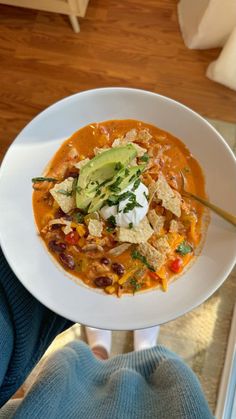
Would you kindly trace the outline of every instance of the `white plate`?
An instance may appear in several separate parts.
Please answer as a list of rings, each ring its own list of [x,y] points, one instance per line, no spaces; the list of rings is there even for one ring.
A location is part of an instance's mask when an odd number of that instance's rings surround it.
[[[233,267],[236,256],[236,235],[233,227],[216,216],[212,215],[205,244],[200,256],[190,270],[171,285],[168,292],[152,291],[132,297],[118,298],[99,293],[73,282],[54,264],[36,233],[31,202],[32,197],[31,178],[40,175],[48,162],[63,141],[78,129],[90,123],[113,119],[138,119],[156,125],[180,138],[187,146],[200,163],[205,173],[207,190],[211,201],[236,215],[236,163],[232,152],[217,131],[200,116],[188,108],[168,98],[152,93],[135,89],[119,88],[104,88],[80,93],[64,99],[45,110],[26,126],[16,139],[8,151],[3,162],[0,175],[0,203],[1,207],[0,228],[1,244],[5,255],[14,272],[25,287],[42,303],[64,317],[91,326],[116,330],[128,330],[147,327],[170,321],[190,310],[206,300],[223,282]]]

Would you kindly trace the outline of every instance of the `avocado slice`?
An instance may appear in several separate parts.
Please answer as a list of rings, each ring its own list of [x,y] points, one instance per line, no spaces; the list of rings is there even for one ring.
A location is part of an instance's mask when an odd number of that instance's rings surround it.
[[[128,145],[120,147],[115,147],[108,150],[96,156],[92,159],[85,165],[81,169],[78,181],[78,186],[85,189],[90,180],[96,180],[100,181],[100,175],[102,179],[110,177],[114,173],[115,167],[117,163],[121,163],[126,166],[131,160],[135,158],[137,154],[136,150],[132,144],[128,144]]]
[[[129,144],[125,146],[112,148],[96,156],[91,160],[87,164],[81,168],[80,174],[78,180],[76,194],[76,204],[78,208],[82,209],[86,209],[93,199],[95,197],[98,187],[107,182],[113,181],[114,175],[118,174],[117,166],[120,164],[125,167],[135,158],[137,154],[136,150],[132,144]]]

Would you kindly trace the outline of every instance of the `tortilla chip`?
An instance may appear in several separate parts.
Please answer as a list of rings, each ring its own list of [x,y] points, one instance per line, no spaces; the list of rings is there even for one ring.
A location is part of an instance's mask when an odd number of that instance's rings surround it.
[[[73,231],[73,230],[69,224],[64,227],[62,227],[62,230],[64,233],[66,235]]]
[[[178,233],[179,228],[178,224],[178,221],[173,219],[172,221],[171,219],[169,230],[170,233]]]
[[[131,245],[130,243],[123,243],[115,247],[108,251],[109,254],[114,256],[118,256],[125,252]]]
[[[156,182],[154,180],[148,185],[149,195],[149,201],[152,200],[153,202],[160,203],[161,201],[161,200],[157,198],[156,191]]]
[[[148,218],[150,223],[153,228],[155,233],[158,234],[160,234],[162,229],[163,229],[164,224],[165,220],[165,217],[157,214],[155,210],[153,209],[148,211]]]
[[[137,157],[142,157],[147,151],[146,149],[142,147],[135,143],[134,142],[136,139],[137,141],[137,134],[138,134],[136,129],[130,129],[132,130],[128,131],[124,137],[120,137],[115,139],[112,144],[112,147],[116,147],[129,144],[130,143],[132,143],[135,148],[137,152]]]
[[[101,237],[102,235],[103,225],[101,221],[94,219],[90,219],[88,226],[88,228],[90,235],[97,237]]]
[[[94,150],[94,154],[97,155],[109,150],[111,148],[102,147],[104,148],[95,147]]]
[[[135,143],[132,143],[132,144],[136,150],[137,152],[137,157],[142,157],[147,151],[148,150],[144,148]]]
[[[119,137],[114,140],[112,144],[112,147],[119,147],[117,146],[128,145],[126,144],[131,143],[136,140],[137,136],[137,130],[135,129],[131,129],[133,130],[128,131],[125,136]]]
[[[117,240],[121,242],[136,243],[140,243],[145,242],[152,236],[153,232],[154,232],[149,223],[147,217],[143,217],[145,218],[139,223],[139,225],[134,228],[130,229],[119,227],[117,233]]]
[[[152,136],[147,129],[144,129],[138,132],[138,140],[145,142],[148,142],[152,137]]]
[[[73,165],[78,169],[80,169],[90,161],[90,160],[91,159],[87,158],[83,160],[82,160],[75,164]]]
[[[181,197],[179,193],[171,188],[162,174],[159,174],[158,180],[156,183],[156,194],[158,199],[162,200],[162,206],[171,212],[178,217],[180,217],[181,213]]]
[[[62,210],[63,212],[67,213],[71,211],[72,209],[76,208],[76,204],[75,197],[74,195],[68,196],[58,191],[62,191],[70,193],[72,192],[72,186],[75,178],[69,177],[62,182],[55,185],[50,191],[51,194]]]
[[[130,167],[135,166],[137,166],[138,162],[137,164],[137,160],[135,157],[129,164]]]
[[[164,236],[164,237],[159,238],[157,241],[153,242],[153,246],[161,253],[165,256],[169,254],[171,252],[171,248],[167,239],[168,238]]]
[[[165,261],[165,257],[161,252],[156,249],[151,245],[148,243],[140,243],[138,247],[138,251],[144,256],[149,264],[157,271],[161,268]]]
[[[112,146],[113,147],[118,147],[122,145],[125,145],[124,138],[122,137],[118,137],[120,138],[117,138],[113,141]]]
[[[124,137],[125,142],[132,142],[136,140],[137,138],[137,131],[136,129],[132,129],[126,133],[125,138]]]

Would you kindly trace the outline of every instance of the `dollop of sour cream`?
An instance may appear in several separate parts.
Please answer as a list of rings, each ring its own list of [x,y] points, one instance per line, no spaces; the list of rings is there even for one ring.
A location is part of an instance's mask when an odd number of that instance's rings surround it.
[[[125,213],[123,211],[126,206],[129,202],[129,198],[124,200],[119,203],[119,213],[118,210],[118,205],[109,206],[107,205],[103,207],[100,211],[100,213],[104,220],[107,220],[110,216],[114,216],[116,221],[116,225],[121,227],[128,228],[132,225],[134,227],[138,225],[148,212],[148,202],[147,198],[149,192],[147,187],[141,182],[138,187],[135,191],[131,191],[134,185],[131,184],[120,193],[122,194],[127,191],[130,191],[136,195],[136,202],[142,206],[136,206],[131,210]]]

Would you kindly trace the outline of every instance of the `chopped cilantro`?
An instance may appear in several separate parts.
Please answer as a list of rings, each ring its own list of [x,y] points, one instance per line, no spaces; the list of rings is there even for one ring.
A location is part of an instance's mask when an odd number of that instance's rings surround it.
[[[72,193],[75,193],[77,189],[77,184],[78,178],[74,178],[72,185]]]
[[[119,163],[116,163],[115,167],[115,171],[118,171],[122,169],[123,167],[122,163],[121,162],[117,162]]]
[[[142,207],[136,200],[136,196],[133,192],[129,191],[127,191],[119,195],[115,195],[115,194],[110,195],[104,204],[104,206],[106,205],[110,206],[119,205],[120,202],[125,200],[128,199],[128,202],[125,207],[123,211],[125,213],[129,212],[131,210],[136,207]],[[119,208],[118,207],[118,212],[120,212]],[[118,188],[120,187],[116,186],[116,188]],[[118,193],[118,190],[116,189],[117,191]]]
[[[56,191],[56,193],[59,193],[68,197],[72,195],[72,190],[70,191],[61,189],[61,190]]]
[[[130,182],[132,182],[135,178],[136,180],[137,175],[135,173],[132,177],[131,175]]]
[[[123,213],[127,213],[128,212],[136,207],[141,207],[143,206],[139,204],[136,199],[136,195],[132,193],[131,194],[129,197],[129,201],[125,207],[123,211]]]
[[[185,173],[189,173],[190,172],[190,168],[187,166],[183,168],[183,170]]]
[[[109,178],[103,181],[103,182],[99,184],[99,187],[106,185],[108,182],[112,181],[112,178]]]
[[[101,195],[101,191],[102,190],[98,189],[95,195],[96,198],[98,196]]]
[[[132,277],[129,281],[130,284],[133,288],[133,293],[137,292],[141,287],[143,285],[136,280],[138,279],[133,278]]]
[[[120,176],[119,175],[113,184],[112,182],[112,184],[108,186],[109,190],[111,190],[113,192],[120,192],[121,190],[121,188],[119,186],[120,184],[123,180],[124,179]]]
[[[129,191],[127,191],[119,195],[110,195],[106,202],[108,206],[118,205],[120,202],[130,197],[130,195],[134,195]]]
[[[129,191],[127,191],[119,195],[110,195],[106,202],[107,205],[110,206],[119,205],[120,202],[124,200],[128,199],[128,202],[123,211],[125,213],[129,212],[131,210],[136,207],[142,207],[136,200],[136,196],[133,192]],[[120,212],[119,210],[118,208],[118,212]]]
[[[129,224],[129,229],[132,229],[133,227],[133,223],[131,221]]]
[[[107,220],[107,222],[111,225],[109,226],[116,227],[116,220],[114,215],[111,215]]]
[[[83,223],[84,219],[84,215],[82,213],[78,212],[74,214],[73,217],[75,221],[75,222],[79,223]]]
[[[111,215],[107,220],[107,225],[108,223],[106,230],[109,232],[115,231],[114,230],[116,226],[116,221],[115,216]]]
[[[133,186],[132,191],[135,191],[139,186],[141,182],[141,181],[142,180],[138,179],[134,182]]]
[[[148,202],[148,196],[145,191],[143,193],[145,197],[147,200]]]
[[[32,179],[32,183],[45,182],[43,181],[52,182],[57,182],[57,179],[50,177],[35,177],[33,178]]]
[[[119,196],[117,195],[110,195],[106,202],[108,206],[113,206],[118,204],[119,202]]]
[[[113,232],[114,230],[114,228],[113,227],[109,227],[109,225],[106,229],[107,232]]]
[[[149,157],[148,153],[145,153],[141,158],[140,156],[140,160],[144,162],[148,162],[150,157]]]
[[[185,241],[184,241],[177,247],[176,252],[184,256],[185,255],[192,252],[193,250],[191,246]]]
[[[139,251],[135,250],[133,250],[131,254],[132,259],[136,259],[141,261],[143,264],[147,266],[149,270],[155,272],[155,270],[148,262],[145,256],[142,255]]]
[[[121,188],[120,187],[115,185],[113,187],[112,184],[110,190],[113,192],[117,193],[121,192]]]
[[[125,172],[125,176],[128,176],[129,175],[129,171],[126,167]]]

